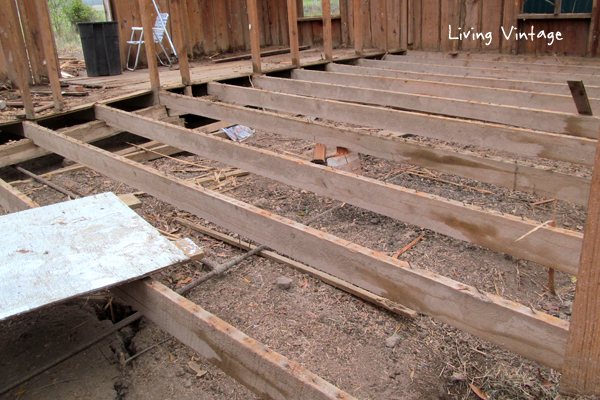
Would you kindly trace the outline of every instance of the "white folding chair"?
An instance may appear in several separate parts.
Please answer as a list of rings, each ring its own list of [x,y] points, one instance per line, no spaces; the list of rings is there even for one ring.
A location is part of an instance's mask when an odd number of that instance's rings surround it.
[[[133,71],[137,68],[141,46],[144,42],[145,44],[143,27],[132,27],[132,32],[130,40],[126,42],[129,46],[127,61],[127,70]],[[156,56],[161,64],[165,66],[172,66],[171,58],[162,43],[164,37],[166,32],[166,26],[169,15],[168,13],[158,13],[153,30],[153,38],[155,44],[159,44],[167,58],[168,63],[164,63],[155,47]],[[133,68],[129,68],[129,64],[132,45],[137,45],[137,52]],[[135,36],[139,31],[139,39],[135,41]],[[171,48],[174,50],[171,44]]]

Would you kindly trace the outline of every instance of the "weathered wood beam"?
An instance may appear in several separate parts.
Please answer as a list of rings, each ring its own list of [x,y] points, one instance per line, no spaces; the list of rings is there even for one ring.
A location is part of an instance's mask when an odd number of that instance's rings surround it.
[[[584,235],[580,266],[581,275],[577,279],[576,289],[567,344],[564,369],[560,387],[561,393],[591,395],[600,395],[600,144],[599,142],[592,178],[589,203]]]
[[[385,60],[392,61],[415,63],[419,64],[477,68],[491,69],[516,72],[528,71],[542,74],[545,73],[559,73],[596,75],[600,74],[600,66],[546,65],[548,64],[520,63],[501,61],[489,61],[471,60],[448,58],[429,58],[425,59],[422,57],[407,55],[393,55],[389,54],[385,56]]]
[[[26,121],[24,127],[26,136],[49,150],[86,165],[103,174],[144,191],[162,200],[283,253],[302,262],[384,297],[430,316],[557,370],[562,368],[568,331],[567,322],[527,307],[484,292],[428,271],[412,267],[408,264],[326,233],[303,225],[231,198],[196,186],[143,165],[136,163]]]
[[[370,65],[372,60],[364,60],[360,59],[355,61],[356,66],[362,67],[360,74],[366,74],[376,76],[382,76],[439,82],[451,83],[494,88],[512,89],[525,91],[540,92],[550,94],[570,95],[570,92],[566,84],[546,82],[532,82],[513,78],[501,79],[486,77],[464,76],[452,75],[445,73],[424,73],[405,71],[390,69],[375,68]],[[588,95],[592,98],[600,98],[600,87],[586,85]]]
[[[4,209],[10,213],[12,212],[16,212],[38,207],[39,205],[6,182],[0,178],[0,204]]]
[[[18,141],[2,145],[0,145],[0,168],[26,161],[52,153],[37,146],[30,139],[23,139]],[[86,142],[92,142],[116,135],[122,132],[106,125],[103,121],[93,121],[79,126],[75,128],[70,129],[68,134]],[[158,119],[162,119],[167,118],[167,113],[164,106],[157,105],[134,112],[136,114],[142,115]]]
[[[48,76],[50,83],[54,105],[54,108],[58,110],[62,110],[64,106],[60,82],[60,74],[57,57],[56,58],[57,51],[55,46],[54,37],[48,2],[45,0],[35,0],[40,28],[41,39],[43,46]]]
[[[161,328],[191,348],[263,399],[297,400],[337,400],[354,398],[292,361],[268,348],[160,283],[150,279],[144,279],[110,289],[113,293],[142,313]]]
[[[384,90],[409,94],[433,96],[442,98],[455,99],[532,109],[561,112],[562,113],[576,114],[577,110],[570,95],[562,95],[541,93],[507,89],[438,82],[393,77],[395,71],[385,71],[391,72],[391,76],[373,76],[360,73],[367,68],[337,64],[328,64],[326,70],[335,72],[327,72],[302,69],[292,71],[292,78],[315,82],[347,85],[369,89]],[[600,115],[600,100],[592,99],[591,103]]]
[[[366,89],[339,84],[309,82],[296,79],[291,79],[268,77],[260,77],[253,80],[255,88],[283,93],[327,99],[398,108],[403,110],[423,112],[438,115],[471,119],[479,121],[496,123],[523,128],[579,137],[584,137],[597,139],[600,126],[600,119],[596,117],[553,112],[490,104],[464,100],[447,99],[431,96],[401,93],[384,90]],[[350,79],[349,84],[354,85]]]
[[[298,67],[300,66],[299,43],[299,35],[297,17],[298,13],[297,8],[297,0],[287,0],[287,6],[288,24],[290,47],[291,58],[293,66]]]
[[[170,0],[170,11],[172,20],[171,25],[173,40],[176,50],[182,83],[185,86],[184,90],[186,95],[192,95],[191,86],[190,68],[186,44],[186,39],[184,27],[184,18],[181,3],[182,0]]]
[[[363,6],[364,0],[353,0],[353,19],[354,27],[353,25],[354,35],[354,45],[355,51],[358,56],[362,56],[364,54],[363,47]]]
[[[0,38],[6,61],[15,72],[18,80],[17,84],[19,88],[22,100],[24,105],[26,118],[31,119],[35,118],[35,113],[29,85],[32,79],[30,70],[16,3],[14,0],[0,0],[0,8],[2,11],[0,14],[0,27],[1,31]]]
[[[97,106],[96,115],[110,125],[181,149],[220,162],[325,196],[450,236],[558,269],[575,275],[581,247],[581,234],[559,228],[545,227],[518,241],[520,237],[536,227],[539,223],[508,215],[503,215],[439,197],[337,170],[295,158],[239,144],[226,140],[137,116],[103,106]]]
[[[160,87],[160,81],[158,68],[158,64],[155,47],[153,31],[154,21],[152,18],[153,8],[150,0],[138,0],[142,23],[145,48],[151,87],[152,91],[157,94]]]
[[[552,74],[526,71],[507,71],[484,68],[459,67],[443,65],[431,65],[396,61],[370,60],[360,60],[359,65],[387,69],[424,73],[443,74],[449,75],[483,77],[499,79],[503,79],[520,80],[532,82],[563,83],[569,80],[582,80],[586,85],[592,85],[596,86],[600,85],[600,77],[583,74],[557,73]]]
[[[200,98],[186,100],[163,92],[160,100],[171,109],[221,120],[235,119],[238,123],[267,131],[329,145],[343,146],[357,152],[424,167],[517,190],[533,193],[551,198],[557,198],[585,205],[589,194],[589,179],[517,164],[492,157],[483,158],[467,152],[460,152],[392,139],[392,132],[383,131],[380,135],[371,135],[360,130],[349,128],[342,128],[320,122],[257,110],[235,105],[220,103]]]
[[[449,118],[336,101],[304,97],[217,83],[208,83],[208,94],[216,97],[222,101],[238,104],[254,106],[317,117],[339,122],[354,124],[421,136],[485,148],[501,150],[529,157],[539,157],[587,165],[591,165],[593,161],[596,141],[591,139],[560,135],[473,121],[466,121]]]
[[[325,60],[331,62],[333,59],[332,28],[331,25],[331,7],[330,0],[322,0],[323,33],[324,47]]]
[[[257,0],[247,0],[247,6],[249,22],[250,37],[250,41],[252,56],[253,74],[262,74],[261,62],[260,41],[259,19],[258,16],[257,4]]]

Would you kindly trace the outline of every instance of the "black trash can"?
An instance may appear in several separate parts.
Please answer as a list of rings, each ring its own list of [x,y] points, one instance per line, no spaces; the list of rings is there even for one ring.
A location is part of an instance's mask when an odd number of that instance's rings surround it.
[[[115,21],[111,22],[100,22],[78,23],[78,25],[88,77],[107,76],[118,75],[122,73],[119,44],[118,22]]]

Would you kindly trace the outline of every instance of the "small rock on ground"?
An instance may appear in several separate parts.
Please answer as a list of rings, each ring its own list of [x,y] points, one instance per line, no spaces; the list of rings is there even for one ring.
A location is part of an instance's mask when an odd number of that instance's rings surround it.
[[[386,342],[385,340],[386,347],[391,348],[395,347],[400,341],[400,337],[398,335],[394,334],[386,339]]]
[[[291,286],[292,282],[292,279],[287,277],[278,277],[275,283],[277,286],[279,288],[283,290],[289,290]]]

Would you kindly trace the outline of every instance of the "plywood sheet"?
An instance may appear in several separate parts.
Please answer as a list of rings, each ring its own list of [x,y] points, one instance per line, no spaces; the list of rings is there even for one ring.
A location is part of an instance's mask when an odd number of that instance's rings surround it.
[[[70,298],[113,286],[143,277],[163,268],[187,260],[187,256],[181,250],[159,234],[155,229],[111,193],[99,195],[16,213],[0,217],[0,308],[0,320]]]

